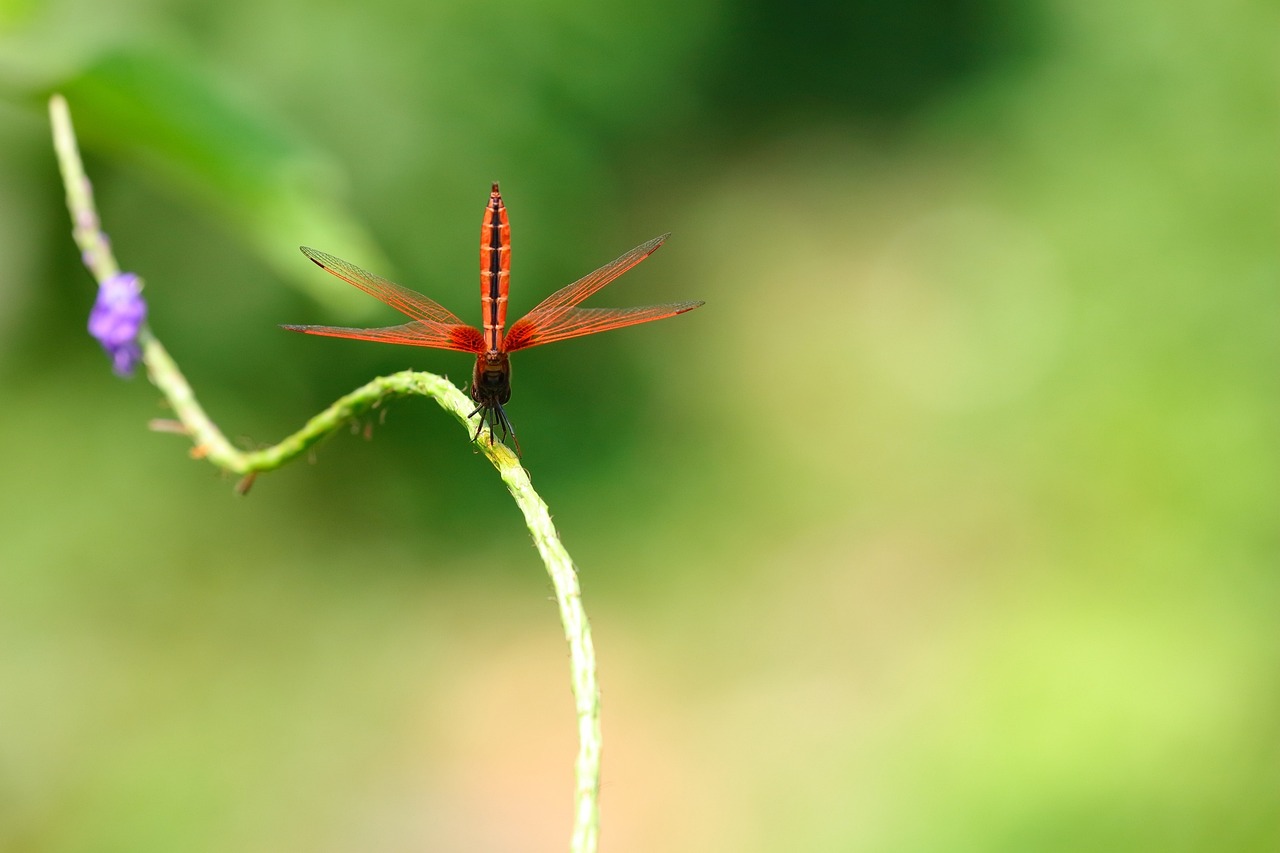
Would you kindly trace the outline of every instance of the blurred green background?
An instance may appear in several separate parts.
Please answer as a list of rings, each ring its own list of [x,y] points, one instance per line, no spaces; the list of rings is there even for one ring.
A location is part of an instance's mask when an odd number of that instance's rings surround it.
[[[511,407],[530,470],[580,568],[604,689],[603,851],[1144,851],[1280,849],[1280,584],[1275,487],[1280,472],[1276,4],[989,0],[434,3],[271,0],[0,0],[0,731],[0,849],[11,851],[550,851],[567,848],[575,744],[565,649],[547,581],[512,501],[453,419],[421,399],[395,404],[372,436],[336,435],[307,463],[262,477],[246,499],[176,437],[146,431],[165,411],[144,378],[119,382],[84,327],[95,289],[71,241],[44,110],[49,92],[66,92],[119,261],[147,279],[152,323],[221,427],[247,446],[273,442],[369,377],[413,366],[468,380],[467,355],[287,335],[276,323],[398,323],[394,313],[308,264],[295,247],[313,244],[428,293],[470,321],[477,316],[477,237],[489,182],[501,180],[513,230],[513,318],[549,292],[656,234],[675,232],[663,250],[593,301],[600,306],[705,298],[705,308],[676,320],[520,353]]]

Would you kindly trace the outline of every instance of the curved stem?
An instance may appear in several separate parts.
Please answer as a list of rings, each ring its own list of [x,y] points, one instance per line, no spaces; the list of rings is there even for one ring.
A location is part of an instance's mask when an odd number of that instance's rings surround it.
[[[597,847],[599,774],[601,757],[600,700],[594,649],[574,563],[562,543],[545,502],[533,488],[529,475],[513,452],[502,443],[489,444],[483,431],[477,444],[494,465],[520,509],[553,584],[571,660],[571,675],[578,727],[579,749],[575,765],[576,785],[574,829],[570,849],[574,853],[593,853]],[[456,417],[470,435],[469,411],[475,406],[465,394],[445,378],[427,372],[405,371],[376,379],[340,398],[306,423],[301,429],[271,447],[246,453],[233,447],[207,416],[167,352],[154,337],[148,336],[142,352],[151,380],[163,391],[195,445],[192,453],[228,470],[250,478],[258,472],[281,467],[345,424],[376,407],[389,398],[414,394],[430,397]]]
[[[500,468],[503,480],[522,510],[537,547],[553,583],[571,659],[572,683],[578,724],[579,748],[575,769],[577,782],[575,818],[571,850],[577,853],[596,850],[598,830],[598,797],[601,754],[600,698],[596,675],[595,654],[588,622],[582,603],[576,568],[560,540],[552,523],[548,507],[533,489],[526,470],[516,464]]]
[[[344,425],[393,398],[410,395],[428,396],[459,420],[470,437],[472,401],[447,379],[427,372],[405,371],[374,379],[342,397],[309,420],[301,429],[270,447],[246,452],[235,447],[206,413],[174,360],[149,329],[143,328],[138,337],[150,381],[164,394],[179,421],[152,423],[154,429],[180,432],[193,440],[192,457],[205,459],[226,471],[242,475],[239,491],[247,492],[257,473],[282,467]],[[579,740],[577,759],[574,826],[570,849],[574,853],[595,853],[598,834],[598,797],[601,750],[600,701],[594,649],[575,568],[551,519],[548,507],[533,488],[528,473],[513,452],[502,443],[491,443],[488,430],[481,432],[477,444],[497,470],[520,509],[553,585],[571,659],[571,682],[575,702]],[[91,186],[84,172],[67,105],[57,94],[49,101],[55,147],[73,222],[73,236],[91,273],[100,284],[120,272],[94,206]]]

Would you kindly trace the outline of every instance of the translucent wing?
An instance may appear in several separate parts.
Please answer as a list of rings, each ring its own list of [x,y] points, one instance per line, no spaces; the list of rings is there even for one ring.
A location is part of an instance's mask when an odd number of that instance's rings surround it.
[[[464,325],[458,317],[433,300],[411,289],[401,286],[332,255],[307,247],[299,247],[303,254],[326,271],[359,288],[412,319],[430,323],[441,323],[453,325]]]
[[[473,327],[460,324],[428,323],[416,321],[396,326],[369,329],[310,325],[282,325],[283,329],[317,335],[461,351],[471,353],[482,353],[485,349],[482,333]]]
[[[681,314],[703,305],[703,301],[681,302],[621,309],[591,308],[571,308],[560,310],[554,319],[544,324],[536,321],[525,324],[533,315],[528,315],[515,325],[505,339],[505,351],[510,352],[543,344],[598,333],[631,325],[663,319]]]
[[[371,295],[416,321],[398,326],[370,329],[340,327],[287,325],[282,328],[309,334],[428,347],[478,353],[484,350],[483,336],[479,330],[465,324],[455,315],[428,297],[378,276],[339,258],[308,247],[300,247],[303,254],[323,269]]]
[[[576,306],[638,264],[655,251],[669,235],[662,235],[635,248],[579,280],[554,293],[513,324],[505,336],[504,350],[508,352],[543,344],[665,318],[691,310],[703,302],[685,302],[625,309],[583,309]]]

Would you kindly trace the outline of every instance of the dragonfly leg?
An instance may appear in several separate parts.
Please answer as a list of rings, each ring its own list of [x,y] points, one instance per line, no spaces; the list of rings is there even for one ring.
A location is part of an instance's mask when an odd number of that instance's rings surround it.
[[[508,436],[513,443],[518,456],[521,455],[521,451],[514,427],[511,423],[501,403],[496,403],[495,407],[504,431],[504,441]]]
[[[482,429],[485,423],[485,406],[481,403],[468,415],[468,419],[475,416],[478,412],[481,415],[474,435],[473,436],[473,441],[478,441]]]
[[[490,445],[494,445],[494,438],[498,428],[503,430],[504,442],[509,437],[514,446],[518,456],[522,453],[514,428],[501,403],[495,401],[491,403],[481,403],[466,417],[470,418],[479,414],[480,418],[473,436],[473,441],[479,441],[482,432],[486,424],[490,427]]]

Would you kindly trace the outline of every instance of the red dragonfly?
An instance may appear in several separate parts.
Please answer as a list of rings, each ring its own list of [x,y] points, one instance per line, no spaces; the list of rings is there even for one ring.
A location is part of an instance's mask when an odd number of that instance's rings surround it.
[[[435,301],[331,255],[303,246],[300,250],[317,265],[411,318],[412,322],[390,327],[370,329],[308,325],[284,325],[285,329],[318,335],[409,345],[474,353],[476,358],[470,395],[477,407],[467,417],[481,415],[473,440],[478,440],[484,425],[489,424],[491,445],[495,431],[502,428],[504,441],[509,435],[519,453],[519,444],[503,406],[511,397],[510,353],[526,348],[675,316],[705,304],[698,300],[621,309],[576,307],[582,302],[652,254],[670,235],[663,235],[642,244],[586,276],[550,295],[504,332],[509,285],[510,251],[510,226],[498,184],[494,182],[482,224],[480,250],[480,283],[483,330],[468,325]]]

